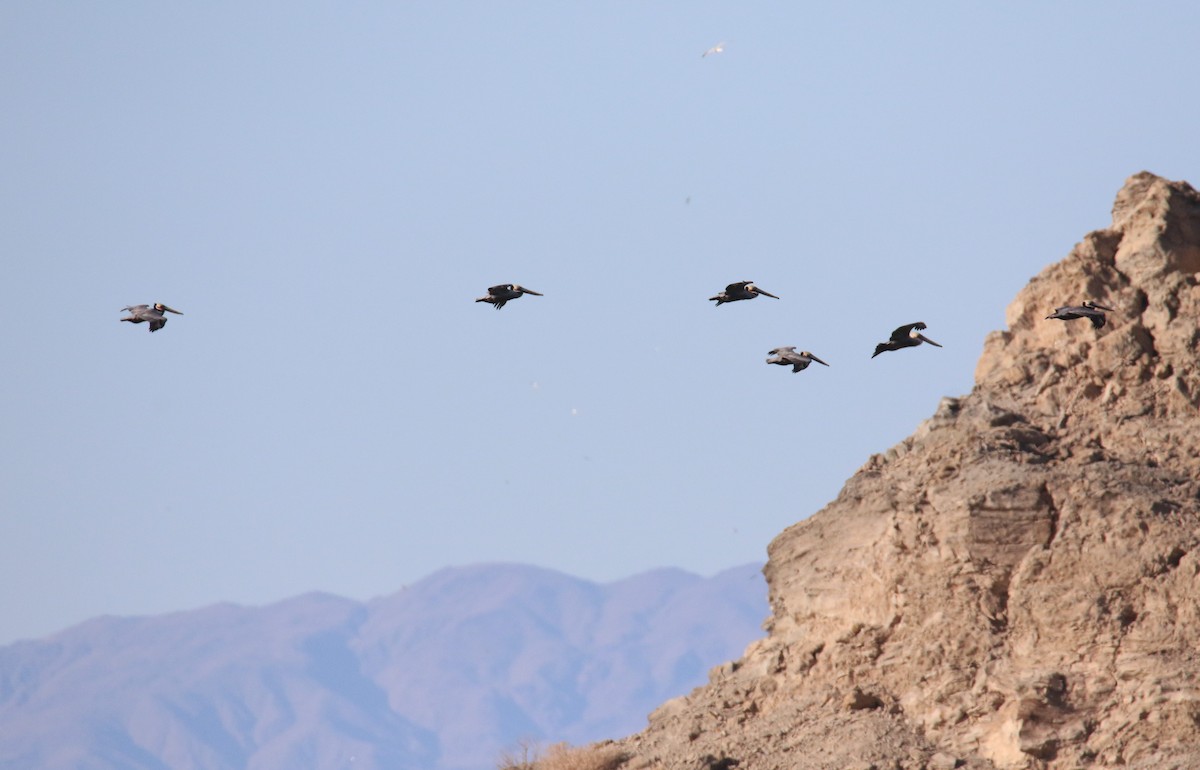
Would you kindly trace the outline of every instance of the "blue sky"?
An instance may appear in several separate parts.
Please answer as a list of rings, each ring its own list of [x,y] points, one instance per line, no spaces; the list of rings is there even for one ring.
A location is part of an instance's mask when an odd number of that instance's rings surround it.
[[[602,581],[665,565],[706,573],[762,558],[772,536],[822,507],[862,462],[908,435],[944,395],[967,393],[983,340],[1018,289],[1090,230],[1106,226],[1113,197],[1127,176],[1144,169],[1175,179],[1200,180],[1199,109],[1192,82],[1200,9],[1195,3],[845,3],[831,4],[657,3],[138,3],[9,3],[0,8],[0,193],[2,412],[0,642],[43,635],[96,614],[148,614],[224,601],[262,604],[316,588],[360,599],[388,593],[441,567],[484,561],[527,562]],[[869,359],[874,345],[900,324],[923,319],[940,344]],[[181,310],[159,334],[118,321],[123,305],[161,301]],[[809,349],[831,364],[794,375],[763,360],[779,344]],[[751,279],[778,296],[714,308],[707,299],[732,281]],[[539,290],[497,312],[472,300],[502,281]],[[724,40],[724,54],[699,55]]]

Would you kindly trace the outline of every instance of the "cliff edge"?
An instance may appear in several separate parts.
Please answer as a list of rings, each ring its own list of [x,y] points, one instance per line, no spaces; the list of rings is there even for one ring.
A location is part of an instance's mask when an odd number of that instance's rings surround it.
[[[619,742],[629,768],[738,768],[742,770],[977,768],[1200,768],[1200,296],[1200,195],[1189,185],[1143,172],[1130,178],[1116,197],[1111,228],[1087,234],[1065,259],[1042,270],[1007,308],[1008,330],[988,335],[969,396],[944,399],[936,413],[900,444],[868,460],[826,508],[781,533],[769,546],[768,579],[772,612],[766,638],[751,645],[742,659],[711,671],[710,684],[655,710],[645,731]],[[1045,319],[1056,307],[1088,300],[1113,308],[1104,326]]]

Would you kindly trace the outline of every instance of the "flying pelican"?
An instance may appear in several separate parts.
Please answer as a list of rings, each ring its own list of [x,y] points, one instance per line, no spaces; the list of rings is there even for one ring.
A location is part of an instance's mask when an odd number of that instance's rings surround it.
[[[164,327],[168,320],[164,315],[164,311],[176,314],[183,315],[180,311],[171,308],[161,303],[156,303],[152,305],[144,305],[127,306],[121,309],[130,313],[129,317],[121,318],[120,321],[129,322],[136,324],[145,322],[149,322],[149,331],[153,333]]]
[[[752,281],[742,281],[728,285],[724,291],[709,299],[716,302],[718,307],[724,303],[753,299],[761,294],[777,299],[780,298],[754,285]]]
[[[810,352],[804,351],[797,353],[795,346],[785,346],[773,349],[768,353],[774,357],[765,359],[768,364],[775,364],[783,366],[793,365],[793,373],[797,373],[805,369],[814,361],[823,365],[830,366]]]
[[[881,353],[919,345],[923,342],[928,343],[937,347],[943,346],[918,333],[926,328],[926,324],[922,322],[916,322],[896,328],[891,334],[889,341],[877,344],[875,351],[872,356],[873,358]]]
[[[477,302],[487,302],[493,304],[497,310],[501,309],[508,301],[518,298],[524,294],[531,294],[537,296],[543,296],[541,293],[527,289],[517,284],[503,284],[489,287],[487,296],[481,297],[475,300]]]
[[[1067,321],[1085,317],[1089,319],[1094,329],[1098,329],[1104,326],[1106,322],[1106,317],[1102,311],[1116,312],[1111,308],[1099,305],[1092,301],[1084,301],[1081,306],[1065,306],[1057,308],[1054,313],[1045,318],[1050,319],[1058,319]]]
[[[707,50],[702,54],[702,58],[706,57],[706,55],[724,53],[726,42],[720,42]]]

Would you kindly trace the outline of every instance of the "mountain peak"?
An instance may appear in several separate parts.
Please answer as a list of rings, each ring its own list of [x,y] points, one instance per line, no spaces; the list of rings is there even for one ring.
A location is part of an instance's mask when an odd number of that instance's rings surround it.
[[[1059,411],[1082,378],[1091,378],[1110,393],[1135,389],[1158,408],[1172,413],[1193,411],[1200,399],[1196,357],[1196,320],[1200,302],[1197,275],[1200,270],[1200,194],[1186,182],[1174,182],[1143,172],[1130,178],[1115,198],[1112,227],[1087,234],[1066,258],[1046,268],[1020,291],[1006,311],[1009,330],[990,334],[976,369],[976,387],[997,390],[1023,400],[1033,399],[1042,410]],[[1106,325],[1096,330],[1085,320],[1047,323],[1046,316],[1063,305],[1078,305],[1090,300],[1114,309],[1106,314]]]

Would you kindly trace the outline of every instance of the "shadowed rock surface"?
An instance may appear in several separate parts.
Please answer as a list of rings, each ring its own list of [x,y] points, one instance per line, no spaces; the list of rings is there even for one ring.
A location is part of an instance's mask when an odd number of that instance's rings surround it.
[[[772,610],[768,637],[749,646],[743,659],[711,671],[710,684],[658,708],[645,731],[621,742],[631,768],[689,768],[736,760],[739,770],[1119,767],[1200,768],[1200,314],[1200,196],[1192,187],[1142,172],[1129,179],[1116,198],[1111,228],[1090,233],[1062,260],[1035,277],[1007,309],[1008,330],[988,336],[970,395],[944,399],[936,414],[896,447],[870,458],[825,509],[786,530],[771,543],[766,569]],[[1102,329],[1044,318],[1053,308],[1089,299],[1115,309]]]

